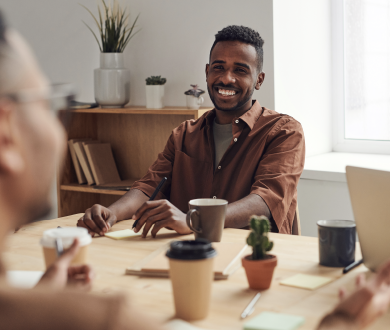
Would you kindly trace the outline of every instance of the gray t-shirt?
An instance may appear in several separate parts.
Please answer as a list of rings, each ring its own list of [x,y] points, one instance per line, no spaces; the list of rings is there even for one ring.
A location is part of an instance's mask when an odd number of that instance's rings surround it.
[[[215,169],[216,169],[219,163],[230,144],[233,137],[232,128],[232,124],[221,125],[216,123],[215,119],[214,121],[213,127],[213,131],[215,150]]]

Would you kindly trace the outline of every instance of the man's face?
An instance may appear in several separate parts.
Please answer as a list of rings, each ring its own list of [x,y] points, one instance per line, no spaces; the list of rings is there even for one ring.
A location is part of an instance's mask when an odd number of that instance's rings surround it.
[[[47,102],[43,97],[30,102],[8,104],[11,110],[9,112],[10,119],[2,122],[9,132],[8,145],[0,145],[0,153],[11,149],[15,156],[17,166],[7,168],[6,161],[0,169],[1,190],[7,189],[9,193],[6,197],[9,206],[14,208],[14,213],[20,215],[20,222],[23,223],[35,220],[43,216],[50,211],[51,205],[50,193],[57,165],[63,159],[65,148],[65,132],[58,120],[51,113]],[[8,39],[20,62],[20,80],[15,92],[29,91],[38,95],[42,94],[48,87],[47,81],[39,69],[29,48],[21,37],[15,33],[10,33]],[[7,107],[7,103],[3,103],[3,107]]]
[[[223,41],[217,43],[212,51],[210,58],[210,64],[206,64],[206,78],[208,91],[211,99],[216,109],[224,111],[248,110],[251,106],[251,100],[254,89],[259,89],[264,79],[264,73],[258,73],[258,61],[256,49],[251,45],[236,41]]]

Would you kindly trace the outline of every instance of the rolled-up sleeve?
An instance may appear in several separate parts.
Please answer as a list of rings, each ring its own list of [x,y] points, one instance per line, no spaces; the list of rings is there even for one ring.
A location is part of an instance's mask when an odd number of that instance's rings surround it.
[[[175,134],[175,129],[170,136],[163,151],[159,153],[156,161],[149,167],[148,171],[144,177],[133,184],[132,189],[136,189],[140,190],[145,194],[150,197],[152,195],[162,178],[165,177],[168,179],[163,188],[156,197],[155,199],[169,199],[172,176],[173,165],[175,156],[174,138]]]
[[[305,151],[305,144],[303,130],[301,124],[297,121],[290,117],[282,118],[267,137],[265,152],[262,157],[257,168],[254,178],[254,182],[251,188],[251,192],[260,196],[265,201],[280,232],[284,232],[286,227],[291,227],[293,218],[295,214],[291,209],[293,201],[295,206],[294,196],[296,196],[298,182],[304,167]],[[285,224],[286,220],[291,224]]]

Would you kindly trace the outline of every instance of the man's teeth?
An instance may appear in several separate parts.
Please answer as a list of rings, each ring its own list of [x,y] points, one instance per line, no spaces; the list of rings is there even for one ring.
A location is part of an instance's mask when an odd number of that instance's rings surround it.
[[[218,92],[223,95],[226,96],[231,95],[235,95],[236,93],[236,91],[228,90],[219,89]]]

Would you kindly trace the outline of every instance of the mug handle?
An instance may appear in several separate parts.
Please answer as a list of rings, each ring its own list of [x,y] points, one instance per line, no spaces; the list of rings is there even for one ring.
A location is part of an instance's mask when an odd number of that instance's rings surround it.
[[[191,220],[192,214],[196,212],[199,217],[199,212],[195,209],[191,209],[187,212],[186,221],[186,222],[189,228],[193,231],[199,234],[202,233],[201,229],[195,229],[192,225]]]
[[[200,96],[199,95],[197,102],[198,105],[200,105],[204,102],[204,98]]]

